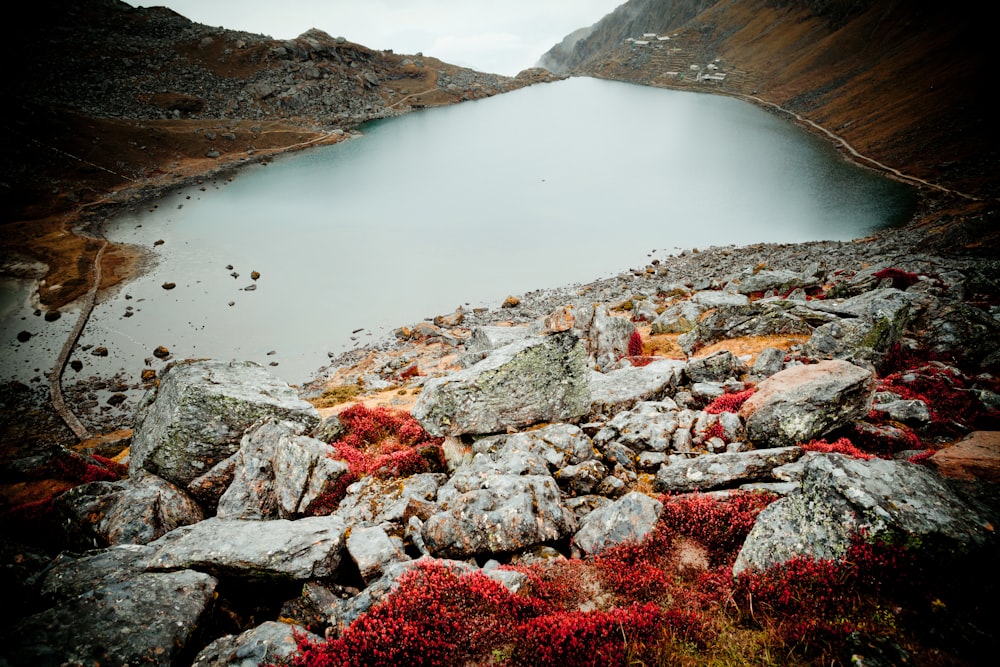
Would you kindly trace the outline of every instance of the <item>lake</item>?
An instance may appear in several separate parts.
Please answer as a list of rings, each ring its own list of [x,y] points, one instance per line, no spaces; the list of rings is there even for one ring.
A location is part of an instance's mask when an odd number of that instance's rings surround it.
[[[260,362],[294,385],[306,382],[335,354],[388,334],[395,328],[465,306],[497,306],[506,296],[605,277],[694,246],[852,239],[908,220],[915,199],[910,188],[847,162],[828,143],[759,108],[728,97],[674,91],[585,78],[574,78],[454,106],[422,110],[362,127],[363,136],[334,146],[316,148],[241,170],[232,181],[189,187],[158,200],[156,208],[115,218],[103,230],[111,240],[154,249],[157,266],[96,306],[80,344],[110,348],[108,358],[77,351],[87,373],[107,377],[121,370],[134,380],[155,347],[164,344],[178,357],[238,358]],[[48,323],[33,314],[23,282],[4,282],[1,379],[37,377],[46,372],[76,314]],[[36,334],[27,344],[15,340],[22,329]]]

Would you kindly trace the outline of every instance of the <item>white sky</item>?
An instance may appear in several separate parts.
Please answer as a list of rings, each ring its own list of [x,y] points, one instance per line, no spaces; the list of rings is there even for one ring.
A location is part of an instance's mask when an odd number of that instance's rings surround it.
[[[595,23],[626,0],[159,0],[145,1],[125,0],[134,6],[166,6],[193,21],[207,25],[268,35],[278,39],[294,38],[313,27],[375,49],[392,49],[398,53],[413,54],[420,52],[454,64],[489,72],[511,75],[534,65],[542,54],[572,31]]]

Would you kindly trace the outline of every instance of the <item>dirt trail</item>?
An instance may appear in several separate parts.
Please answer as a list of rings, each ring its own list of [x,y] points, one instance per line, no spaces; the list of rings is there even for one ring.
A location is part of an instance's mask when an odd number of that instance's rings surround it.
[[[50,396],[53,407],[77,438],[82,441],[90,437],[89,432],[72,410],[67,406],[62,393],[61,382],[63,373],[67,362],[88,320],[97,300],[97,295],[101,284],[102,272],[101,266],[103,254],[109,243],[106,239],[100,239],[101,245],[96,254],[92,271],[91,286],[86,296],[81,303],[81,311],[77,321],[67,338],[61,350],[49,375]]]
[[[869,164],[878,169],[894,176],[899,180],[917,185],[923,186],[972,201],[982,201],[982,199],[969,194],[957,191],[904,173],[896,169],[862,154],[844,139],[826,128],[809,119],[776,104],[751,95],[736,95],[736,96],[761,105],[773,108],[822,133],[850,154],[855,159]]]

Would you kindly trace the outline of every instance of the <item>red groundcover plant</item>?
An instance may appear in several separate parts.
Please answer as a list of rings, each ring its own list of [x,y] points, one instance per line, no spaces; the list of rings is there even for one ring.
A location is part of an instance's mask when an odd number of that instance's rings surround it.
[[[723,394],[712,401],[704,408],[704,412],[711,414],[719,414],[723,412],[738,412],[742,406],[755,392],[755,388],[750,388],[743,391]]]
[[[369,408],[361,404],[355,404],[338,415],[346,433],[332,444],[337,458],[346,462],[350,469],[313,502],[308,511],[312,515],[328,514],[335,509],[344,496],[349,485],[367,474],[382,478],[404,477],[419,473],[442,469],[445,465],[440,444],[444,439],[430,436],[410,414],[381,407]]]

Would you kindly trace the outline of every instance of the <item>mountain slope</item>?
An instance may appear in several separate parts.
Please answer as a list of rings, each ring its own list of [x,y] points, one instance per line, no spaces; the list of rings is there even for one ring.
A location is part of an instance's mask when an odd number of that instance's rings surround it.
[[[895,0],[630,0],[593,26],[588,36],[575,42],[571,52],[555,47],[540,60],[554,71],[611,78],[652,85],[755,97],[800,115],[838,135],[864,155],[909,174],[987,201],[998,198],[998,133],[986,103],[986,45],[989,39],[981,17],[966,1],[956,4]],[[645,33],[657,33],[653,39],[643,39]]]

